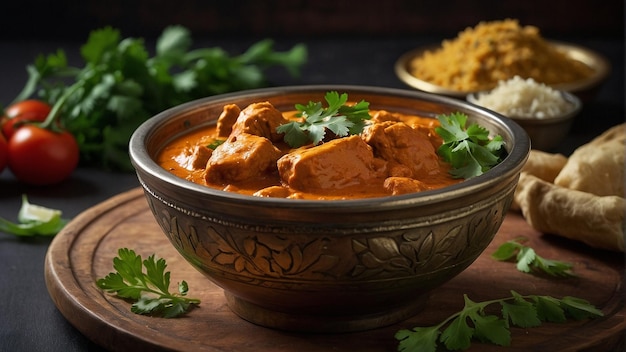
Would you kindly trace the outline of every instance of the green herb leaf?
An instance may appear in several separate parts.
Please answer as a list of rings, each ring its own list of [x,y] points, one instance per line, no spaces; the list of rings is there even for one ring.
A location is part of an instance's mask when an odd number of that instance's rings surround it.
[[[216,139],[207,145],[207,148],[214,150],[220,145],[224,143],[225,141],[226,140]]]
[[[469,312],[464,311],[455,318],[441,334],[440,341],[444,343],[446,347],[451,350],[460,350],[469,348],[471,344],[471,340],[475,330],[467,324],[467,315]]]
[[[512,292],[514,301],[510,302],[505,301],[501,302],[502,308],[502,314],[505,320],[510,320],[513,325],[526,328],[540,326],[541,322],[536,309],[533,303],[527,301],[516,292]]]
[[[68,220],[62,218],[62,214],[61,210],[49,208],[30,203],[26,195],[22,195],[22,204],[18,213],[18,222],[12,222],[6,219],[0,218],[0,231],[14,235],[27,237],[32,236],[55,236],[67,224]]]
[[[500,162],[504,152],[504,142],[501,136],[497,135],[492,138],[489,137],[489,131],[485,128],[475,123],[466,127],[468,116],[462,113],[455,112],[448,115],[438,115],[440,126],[435,129],[438,135],[442,138],[444,142],[438,149],[438,153],[446,162],[450,163],[452,167],[450,173],[453,177],[468,179],[482,174]]]
[[[428,352],[436,352],[437,341],[441,333],[438,326],[433,326],[431,327],[416,327],[411,330],[405,330],[407,329],[400,330],[395,334],[395,338],[401,342],[398,348],[398,351],[403,352],[419,351]]]
[[[568,314],[578,320],[590,318],[602,315],[602,312],[598,309],[594,307],[587,301],[583,299],[575,297],[568,296],[563,298],[560,302],[562,307],[566,312]]]
[[[508,328],[508,321],[501,319],[494,315],[484,315],[477,312],[471,316],[475,328],[474,332],[474,336],[480,340],[480,341],[487,342],[502,346],[509,346],[511,339],[510,332]]]
[[[114,293],[120,297],[135,300],[131,307],[131,311],[138,314],[155,315],[171,318],[184,314],[194,306],[199,304],[200,300],[186,297],[188,290],[187,282],[183,281],[178,284],[178,293],[169,293],[170,279],[170,272],[166,271],[167,265],[163,258],[156,259],[154,254],[144,260],[132,250],[122,247],[118,252],[118,256],[113,259],[113,266],[116,271],[108,274],[107,276],[96,281],[98,287],[110,293]]]
[[[284,139],[291,147],[296,148],[309,143],[316,145],[320,143],[324,138],[326,134],[326,130],[329,130],[338,137],[343,137],[361,133],[366,124],[366,120],[370,119],[368,102],[361,101],[353,105],[346,105],[349,96],[345,93],[340,95],[335,91],[326,92],[325,99],[328,105],[325,109],[321,102],[314,102],[310,101],[307,105],[297,104],[294,106],[299,112],[297,116],[303,118],[299,121],[293,121],[282,125],[277,128],[277,132],[285,134]]]
[[[299,44],[286,51],[275,51],[272,40],[265,40],[255,43],[240,55],[230,55],[220,47],[192,48],[193,43],[189,30],[181,26],[166,27],[157,40],[153,57],[142,38],[123,38],[119,30],[110,27],[106,27],[92,31],[80,51],[84,63],[75,67],[69,66],[64,52],[60,50],[53,54],[37,56],[34,64],[27,66],[28,82],[15,100],[23,100],[34,96],[55,106],[63,98],[63,103],[58,109],[58,121],[78,140],[82,164],[96,166],[102,169],[132,171],[127,149],[130,136],[141,123],[164,110],[189,101],[212,95],[267,86],[265,72],[272,67],[281,66],[295,76],[307,58],[306,46]]]
[[[501,261],[507,261],[511,260],[515,257],[517,269],[522,272],[529,273],[533,272],[538,273],[543,273],[555,277],[567,277],[576,276],[571,272],[572,264],[561,261],[544,258],[538,255],[533,248],[521,244],[528,239],[521,237],[506,242],[501,245],[492,253],[491,257],[496,260]]]
[[[428,327],[416,327],[410,330],[404,329],[397,332],[394,337],[399,341],[398,351],[436,351],[443,347],[448,350],[458,350],[470,348],[472,339],[477,339],[483,342],[504,346],[510,345],[511,340],[510,325],[526,328],[540,326],[542,321],[563,322],[569,317],[578,320],[603,316],[602,311],[598,309],[585,300],[569,296],[559,299],[549,296],[530,295],[523,296],[512,290],[510,297],[480,302],[474,302],[464,295],[465,304],[464,308],[436,325]],[[502,307],[502,318],[492,314],[485,314],[486,306],[497,304]]]

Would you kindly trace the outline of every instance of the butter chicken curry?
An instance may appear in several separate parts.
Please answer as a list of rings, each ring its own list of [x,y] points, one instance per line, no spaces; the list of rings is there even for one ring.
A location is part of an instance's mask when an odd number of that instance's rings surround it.
[[[215,125],[196,130],[172,141],[161,152],[157,161],[163,168],[180,177],[202,185],[222,190],[261,197],[272,197],[327,200],[364,198],[397,195],[439,188],[463,181],[449,174],[450,165],[438,156],[437,149],[443,142],[434,129],[439,125],[439,120],[379,110],[369,110],[370,117],[361,133],[339,138],[329,131],[319,145],[310,144],[294,149],[284,141],[284,134],[276,132],[278,127],[292,121],[301,119],[297,111],[281,112],[268,102],[258,102],[243,108],[233,104],[225,106]]]

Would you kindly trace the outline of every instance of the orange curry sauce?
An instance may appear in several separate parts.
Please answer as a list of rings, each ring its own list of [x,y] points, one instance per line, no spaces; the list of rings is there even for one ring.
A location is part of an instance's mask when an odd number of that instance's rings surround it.
[[[295,118],[295,112],[277,112],[268,102],[251,105],[242,110],[235,106],[225,131],[224,127],[227,113],[226,107],[217,124],[201,128],[176,138],[163,148],[157,159],[158,164],[176,176],[207,187],[254,196],[326,200],[368,198],[404,194],[445,187],[462,181],[449,176],[449,165],[435,153],[442,141],[433,129],[439,124],[435,119],[397,113],[370,110],[371,120],[361,135],[328,140],[317,146],[308,146],[292,149],[278,136],[268,132],[268,126],[275,131],[276,126]],[[206,147],[216,140],[225,141],[214,150]],[[259,121],[272,114],[279,122]],[[249,126],[264,126],[264,133]],[[254,119],[253,123],[241,121],[246,119]],[[269,134],[261,138],[252,135],[262,135]]]

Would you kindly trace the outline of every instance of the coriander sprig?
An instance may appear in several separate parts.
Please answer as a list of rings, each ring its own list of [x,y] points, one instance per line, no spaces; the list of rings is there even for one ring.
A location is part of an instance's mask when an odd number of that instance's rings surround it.
[[[443,139],[444,143],[439,147],[437,151],[440,156],[452,166],[450,173],[453,177],[468,179],[480,175],[500,162],[504,152],[503,146],[504,142],[501,136],[497,135],[491,138],[487,129],[475,123],[466,126],[468,116],[460,112],[456,112],[449,115],[444,114],[436,116],[441,125],[435,129],[438,135]]]
[[[153,48],[148,47],[143,37],[123,37],[120,30],[108,26],[90,32],[86,42],[80,48],[80,59],[74,67],[68,60],[64,50],[59,49],[52,53],[38,55],[35,61],[27,66],[28,80],[13,102],[31,98],[41,99],[57,107],[50,115],[78,140],[81,156],[81,164],[91,165],[110,170],[133,170],[127,151],[129,138],[141,123],[158,113],[174,106],[202,97],[267,86],[267,71],[273,67],[284,67],[294,78],[307,60],[307,47],[303,44],[298,44],[286,51],[275,51],[273,39],[265,39],[254,43],[240,55],[232,55],[220,47],[197,47],[193,42],[190,30],[182,26],[175,25],[166,27],[158,38]]]
[[[516,266],[519,271],[527,273],[534,272],[542,272],[551,276],[560,277],[567,277],[576,276],[571,272],[572,264],[557,260],[546,259],[537,254],[534,248],[521,244],[527,240],[525,237],[520,237],[508,241],[499,246],[497,250],[491,255],[492,258],[501,261],[507,261],[515,258],[517,262]]]
[[[118,252],[118,257],[113,258],[115,273],[110,273],[105,277],[96,281],[98,287],[110,293],[114,293],[119,297],[135,300],[131,307],[131,311],[138,314],[157,315],[167,318],[171,318],[181,315],[200,303],[200,299],[187,298],[188,284],[182,280],[178,285],[178,294],[169,293],[170,277],[170,272],[165,272],[167,265],[165,260],[161,258],[156,261],[154,254],[144,260],[132,250],[122,247]],[[142,267],[146,269],[145,274]]]
[[[334,133],[337,137],[341,137],[362,133],[366,120],[370,119],[369,110],[369,103],[363,100],[353,105],[346,105],[349,96],[345,93],[340,95],[335,91],[331,91],[326,93],[325,97],[328,107],[324,108],[321,102],[314,102],[310,101],[307,105],[297,104],[294,106],[299,112],[297,116],[303,118],[299,121],[293,121],[282,125],[277,128],[277,132],[285,134],[284,139],[291,147],[296,148],[309,143],[318,144],[324,139],[327,129]]]
[[[568,296],[558,299],[550,296],[536,295],[523,296],[512,290],[511,297],[480,302],[475,302],[464,295],[465,304],[463,309],[436,325],[428,327],[416,327],[410,330],[404,329],[397,332],[394,337],[399,341],[398,351],[409,352],[409,351],[434,352],[441,343],[448,350],[462,350],[470,347],[472,339],[476,338],[481,341],[503,346],[509,346],[511,339],[509,325],[527,328],[540,326],[544,321],[560,323],[565,322],[568,317],[579,320],[604,316],[602,312],[587,301],[579,298]],[[485,307],[498,303],[502,307],[501,312],[502,317],[485,313]]]

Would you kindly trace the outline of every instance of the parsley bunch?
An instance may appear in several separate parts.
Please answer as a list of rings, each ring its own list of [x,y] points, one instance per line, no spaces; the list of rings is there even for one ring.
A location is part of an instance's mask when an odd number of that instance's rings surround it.
[[[199,304],[201,300],[185,297],[188,291],[188,284],[183,280],[178,285],[178,294],[169,293],[170,277],[170,272],[165,272],[167,265],[164,259],[155,260],[154,254],[144,260],[132,250],[122,247],[118,252],[118,257],[113,258],[114,268],[118,272],[109,274],[105,277],[97,280],[96,284],[100,288],[110,293],[115,293],[119,297],[135,300],[131,307],[131,311],[138,314],[160,315],[166,318],[172,318],[183,314],[195,305]],[[145,274],[142,267],[146,269]]]
[[[171,107],[196,99],[217,94],[261,87],[267,85],[265,71],[272,66],[282,66],[295,76],[307,57],[306,46],[297,44],[291,50],[283,52],[274,51],[272,40],[263,40],[252,45],[241,55],[231,56],[219,47],[193,49],[189,30],[180,26],[166,27],[157,41],[153,56],[145,44],[143,38],[123,38],[118,30],[108,27],[91,32],[86,43],[79,49],[85,66],[75,68],[69,65],[65,52],[60,49],[49,55],[39,55],[33,64],[27,66],[29,79],[14,101],[20,101],[35,95],[51,104],[59,104],[57,108],[60,122],[78,141],[81,154],[81,163],[114,170],[132,170],[127,149],[130,136],[143,121]]]
[[[467,115],[457,112],[446,115],[442,115],[436,116],[441,125],[436,128],[436,133],[442,138],[444,142],[438,149],[439,155],[452,166],[450,173],[453,177],[468,179],[480,175],[494,166],[499,163],[504,152],[504,142],[501,136],[497,135],[492,138],[489,137],[489,131],[485,128],[475,123],[466,127]]]
[[[515,258],[517,262],[516,266],[519,271],[527,273],[534,272],[542,272],[551,276],[560,277],[570,277],[575,275],[571,271],[573,265],[562,261],[547,259],[538,255],[533,248],[524,245],[521,243],[527,239],[519,236],[519,238],[508,241],[499,246],[497,250],[490,256],[495,259],[501,261],[507,261]]]
[[[568,317],[579,320],[603,316],[602,312],[585,300],[569,296],[559,299],[549,296],[543,296],[535,295],[523,296],[512,290],[511,297],[480,302],[474,302],[464,295],[464,309],[452,315],[439,324],[428,327],[417,327],[410,330],[400,330],[394,335],[399,342],[398,351],[405,351],[435,352],[440,343],[448,350],[462,350],[470,347],[472,339],[476,338],[481,341],[503,346],[509,346],[511,339],[509,327],[513,325],[524,328],[536,327],[541,325],[543,321],[560,323],[566,321]],[[502,318],[485,312],[486,307],[495,304],[500,304]]]
[[[297,104],[294,106],[299,112],[297,116],[302,117],[301,121],[293,121],[282,125],[277,128],[277,132],[285,134],[284,139],[291,147],[296,148],[309,143],[318,144],[324,139],[327,129],[339,137],[342,137],[361,133],[365,125],[365,121],[371,118],[369,114],[369,103],[365,101],[361,101],[353,105],[346,105],[349,96],[345,93],[339,95],[337,91],[326,92],[325,99],[329,106],[324,108],[321,102],[314,102],[310,101],[307,105]]]

